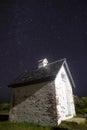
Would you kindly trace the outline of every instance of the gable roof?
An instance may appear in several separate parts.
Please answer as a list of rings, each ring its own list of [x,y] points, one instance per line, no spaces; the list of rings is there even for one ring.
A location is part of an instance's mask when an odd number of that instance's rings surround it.
[[[49,81],[54,79],[56,75],[59,71],[62,65],[64,65],[65,68],[71,83],[74,88],[75,86],[75,85],[69,69],[67,64],[66,59],[61,59],[63,60],[54,61],[56,62],[49,63],[44,67],[38,68],[34,70],[25,72],[16,78],[16,80],[14,80],[14,82],[7,86],[10,87],[17,87],[25,85],[38,83],[40,82]]]

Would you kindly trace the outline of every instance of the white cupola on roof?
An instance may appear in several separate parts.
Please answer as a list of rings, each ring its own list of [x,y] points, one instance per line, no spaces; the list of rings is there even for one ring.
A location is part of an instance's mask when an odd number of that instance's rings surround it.
[[[45,67],[48,63],[47,57],[46,59],[45,57],[44,59],[38,61],[38,68],[40,68]]]

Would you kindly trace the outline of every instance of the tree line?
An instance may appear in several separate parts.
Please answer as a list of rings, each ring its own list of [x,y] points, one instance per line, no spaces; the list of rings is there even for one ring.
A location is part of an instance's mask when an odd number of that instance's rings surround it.
[[[83,97],[79,98],[78,96],[74,96],[74,99],[76,112],[77,115],[87,116],[87,97]]]
[[[0,113],[8,113],[10,108],[10,104],[8,103],[3,103],[1,104],[0,105]]]

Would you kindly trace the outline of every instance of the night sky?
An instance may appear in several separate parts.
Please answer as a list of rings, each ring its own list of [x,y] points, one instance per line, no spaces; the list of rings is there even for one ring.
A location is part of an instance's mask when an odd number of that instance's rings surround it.
[[[33,68],[37,67],[37,61],[43,58],[47,58],[49,62],[51,62],[62,59],[62,58],[66,58],[73,78],[76,85],[76,88],[74,93],[79,96],[87,96],[87,2],[83,0],[29,0],[0,0],[0,102],[5,101],[9,101],[10,99],[10,89],[6,86],[11,82],[20,74],[27,70],[31,70]]]

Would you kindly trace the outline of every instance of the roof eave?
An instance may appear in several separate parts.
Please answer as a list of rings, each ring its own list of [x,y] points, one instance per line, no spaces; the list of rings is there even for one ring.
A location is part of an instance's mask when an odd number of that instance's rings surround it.
[[[40,83],[54,80],[55,76],[50,76],[48,77],[36,80],[29,81],[25,82],[13,83],[7,86],[10,87],[14,88],[18,87],[25,86],[33,84],[37,84]]]
[[[72,76],[69,68],[67,62],[65,58],[64,62],[63,66],[64,65],[69,77],[71,83],[74,89],[75,87],[76,89],[76,86]]]

